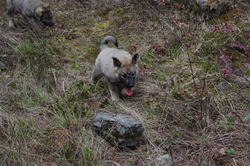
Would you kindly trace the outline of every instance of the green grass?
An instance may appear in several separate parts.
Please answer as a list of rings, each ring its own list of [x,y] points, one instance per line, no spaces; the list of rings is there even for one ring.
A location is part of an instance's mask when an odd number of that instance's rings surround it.
[[[49,42],[49,41],[45,39],[41,39],[38,42],[33,40],[32,36],[28,35],[27,34],[27,39],[17,47],[17,53],[19,54],[18,59],[19,62],[22,66],[21,70],[25,73],[28,73],[32,75],[38,82],[42,82],[46,80],[48,78],[51,82],[52,76],[52,70],[59,70],[61,66],[56,66],[53,57],[53,55],[57,55],[61,53],[53,47],[53,44]],[[47,83],[47,87],[52,86]]]

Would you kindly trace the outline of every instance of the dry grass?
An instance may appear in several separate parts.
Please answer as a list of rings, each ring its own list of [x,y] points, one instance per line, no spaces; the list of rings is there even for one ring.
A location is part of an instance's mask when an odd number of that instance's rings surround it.
[[[249,165],[250,125],[249,115],[250,103],[249,97],[250,79],[249,43],[247,35],[250,31],[249,24],[249,4],[245,3],[248,8],[236,9],[225,15],[205,21],[199,17],[195,17],[190,12],[194,11],[193,6],[182,8],[174,2],[162,7],[149,1],[95,1],[69,1],[62,0],[51,2],[54,11],[56,26],[47,30],[40,26],[26,24],[21,17],[17,28],[9,29],[4,4],[0,4],[1,17],[0,54],[7,54],[9,59],[0,59],[8,68],[0,70],[0,165],[131,165],[155,165],[155,158],[168,153],[173,159],[174,165],[219,165],[230,166]],[[137,89],[133,97],[124,98],[123,102],[117,104],[110,101],[108,90],[104,79],[97,85],[92,85],[89,80],[94,60],[99,51],[99,44],[102,38],[108,34],[116,35],[120,48],[139,53],[140,75]],[[133,149],[113,147],[100,138],[92,134],[90,125],[96,112],[113,112],[129,114],[141,120],[145,128],[145,132],[141,143]],[[228,77],[224,77],[221,71],[221,64],[218,60],[224,52],[229,53],[234,72]],[[214,31],[210,27],[217,26],[222,28],[228,25],[233,27],[227,31]],[[224,89],[217,85],[222,82],[230,83]],[[158,51],[153,48],[152,43],[162,46]],[[241,42],[243,49],[234,45],[237,42]]]

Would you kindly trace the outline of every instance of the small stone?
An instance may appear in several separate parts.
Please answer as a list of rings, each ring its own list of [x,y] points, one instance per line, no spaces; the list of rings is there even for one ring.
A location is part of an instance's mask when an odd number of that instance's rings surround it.
[[[4,63],[6,59],[7,57],[8,59],[8,55],[4,54],[1,54],[0,57],[0,70],[5,70],[7,68],[5,63]]]
[[[226,154],[225,150],[226,149],[222,148],[218,151],[219,154],[224,155]]]
[[[4,63],[0,62],[0,70],[6,69],[6,65]]]
[[[160,157],[156,158],[156,160],[155,160],[158,165],[161,166],[172,166],[172,158],[167,154],[165,155],[164,155]]]
[[[131,116],[123,114],[113,115],[115,114],[105,113],[97,113],[94,118],[92,130],[94,134],[98,135],[103,138],[111,144],[113,145],[120,146],[134,146],[139,143],[142,137],[144,131],[142,123],[138,120]]]
[[[218,89],[222,90],[229,89],[232,85],[228,82],[220,82],[217,86]]]
[[[1,54],[0,57],[1,58],[7,58],[9,56],[5,54]]]

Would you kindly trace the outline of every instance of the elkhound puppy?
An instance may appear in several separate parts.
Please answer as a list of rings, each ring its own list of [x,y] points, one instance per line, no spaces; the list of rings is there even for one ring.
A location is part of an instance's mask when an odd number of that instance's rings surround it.
[[[40,0],[7,0],[7,13],[9,17],[9,27],[14,27],[14,15],[15,11],[16,11],[22,14],[25,18],[29,18],[35,20],[33,21],[38,21],[42,22],[45,26],[53,26],[54,24],[52,18],[52,13],[50,10],[49,3],[46,3]]]
[[[98,81],[101,76],[103,75],[107,77],[108,85],[112,100],[116,101],[120,100],[119,94],[131,96],[133,93],[136,84],[138,71],[137,58],[137,54],[136,54],[132,56],[127,52],[123,50],[119,50],[115,48],[110,48],[108,45],[108,41],[110,41],[114,43],[116,47],[118,47],[118,43],[116,38],[113,36],[109,35],[104,38],[101,42],[101,51],[98,56],[95,62],[95,64],[92,75],[92,80],[94,83]]]

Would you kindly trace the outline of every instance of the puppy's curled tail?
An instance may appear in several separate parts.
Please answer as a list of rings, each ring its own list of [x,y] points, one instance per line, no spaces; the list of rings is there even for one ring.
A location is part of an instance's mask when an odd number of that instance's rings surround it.
[[[108,41],[109,41],[113,42],[116,47],[118,48],[118,43],[116,37],[112,36],[113,35],[109,35],[105,37],[101,42],[101,50],[105,49],[103,48],[108,48],[109,46],[108,45]]]

